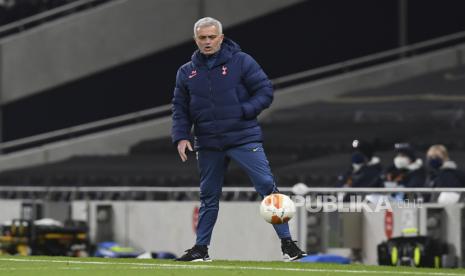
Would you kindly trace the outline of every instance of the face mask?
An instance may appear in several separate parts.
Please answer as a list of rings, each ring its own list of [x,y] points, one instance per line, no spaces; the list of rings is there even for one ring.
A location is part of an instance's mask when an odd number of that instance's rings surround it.
[[[365,158],[364,155],[358,152],[354,152],[356,153],[353,153],[351,159],[353,164],[363,164],[365,162]]]
[[[443,160],[440,158],[434,157],[436,158],[433,158],[429,159],[429,166],[434,169],[439,169],[443,164]]]
[[[394,164],[397,169],[402,169],[407,168],[410,163],[410,159],[408,157],[402,156],[396,156],[394,159]]]

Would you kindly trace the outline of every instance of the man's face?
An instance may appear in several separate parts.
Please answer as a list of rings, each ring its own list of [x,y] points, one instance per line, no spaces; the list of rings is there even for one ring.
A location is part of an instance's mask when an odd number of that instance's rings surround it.
[[[219,34],[219,31],[216,26],[209,26],[205,27],[201,27],[196,30],[196,35],[194,38],[197,45],[201,53],[207,55],[211,55],[215,53],[220,50],[221,44],[223,40],[224,36],[223,34]]]

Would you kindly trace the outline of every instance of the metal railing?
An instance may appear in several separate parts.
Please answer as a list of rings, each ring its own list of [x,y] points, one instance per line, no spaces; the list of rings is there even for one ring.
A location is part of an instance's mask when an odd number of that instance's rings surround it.
[[[198,200],[199,196],[199,187],[156,187],[148,186],[144,187],[140,186],[135,187],[129,186],[94,187],[74,186],[61,187],[57,186],[0,186],[0,198],[21,199],[33,199],[63,201],[76,200],[183,200]],[[320,187],[316,188],[308,187],[305,190],[295,191],[293,187],[279,187],[281,193],[304,196],[307,195],[338,195],[342,193],[349,194],[378,194],[389,195],[394,193],[413,194],[425,194],[434,195],[445,192],[452,193],[465,193],[465,188],[334,188]],[[223,187],[223,196],[228,200],[259,200],[260,198],[253,187]]]
[[[96,6],[113,0],[81,0],[72,2],[32,16],[22,19],[13,22],[0,27],[0,38],[13,34],[21,32],[25,30],[36,26],[44,23],[73,13],[91,8]]]
[[[55,192],[161,192],[165,193],[174,192],[199,192],[199,187],[164,187],[142,186],[111,186],[107,187],[99,186],[74,186],[70,187],[48,186],[0,186],[0,192]],[[425,187],[419,188],[352,188],[327,187],[307,187],[303,192],[298,194],[327,193],[327,194],[336,193],[360,193],[364,194],[369,193],[380,193],[384,194],[391,193],[433,193],[450,192],[465,193],[465,188],[429,188]],[[256,191],[254,187],[223,187],[222,190],[224,193],[235,192],[254,192]],[[285,193],[290,193],[294,194],[293,187],[280,187],[278,191]]]
[[[430,50],[439,47],[449,46],[456,43],[465,42],[465,31],[461,32],[395,49],[329,65],[274,79],[272,81],[274,85],[277,89],[321,78],[340,73],[358,69],[368,66],[394,59],[399,59],[425,52],[428,48]],[[48,143],[71,138],[128,124],[161,117],[169,115],[171,110],[171,104],[161,106],[128,114],[81,125],[19,139],[7,142],[0,143],[0,151],[7,153],[13,151],[19,150]],[[90,2],[93,0],[85,0],[85,2]]]

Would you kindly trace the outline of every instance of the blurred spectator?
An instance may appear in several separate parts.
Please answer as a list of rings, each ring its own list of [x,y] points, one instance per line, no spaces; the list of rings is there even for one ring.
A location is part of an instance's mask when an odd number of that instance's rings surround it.
[[[393,160],[393,164],[386,170],[384,177],[385,181],[389,183],[394,183],[393,187],[394,186],[399,186],[411,188],[420,187],[424,187],[426,182],[426,171],[423,165],[422,159],[416,157],[415,151],[411,145],[407,143],[397,143],[394,147],[396,154]]]
[[[415,188],[424,187],[426,183],[426,171],[421,158],[417,158],[413,147],[407,143],[398,143],[394,145],[394,150],[396,154],[393,160],[393,164],[387,169],[383,176],[385,187],[400,187]],[[400,200],[411,199],[425,200],[424,196],[421,193],[417,194],[412,194],[396,193],[392,195],[394,199]],[[429,195],[425,198],[429,199]]]
[[[433,145],[428,149],[427,153],[427,157],[429,168],[429,183],[431,187],[442,187],[440,188],[453,187],[460,188],[465,187],[465,175],[463,171],[458,170],[455,162],[450,159],[447,149],[444,145]]]
[[[381,187],[382,182],[380,176],[382,172],[382,167],[380,163],[380,158],[374,156],[374,146],[369,142],[358,140],[354,140],[352,144],[353,150],[351,158],[351,167],[343,174],[338,177],[338,186],[349,187]]]

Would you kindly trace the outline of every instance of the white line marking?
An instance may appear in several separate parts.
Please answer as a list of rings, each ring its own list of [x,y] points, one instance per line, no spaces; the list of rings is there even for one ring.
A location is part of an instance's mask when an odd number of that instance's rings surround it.
[[[44,267],[36,267],[26,268],[22,267],[18,268],[19,267],[14,267],[10,268],[0,267],[0,271],[17,271],[15,270],[22,271],[29,271],[46,270],[50,270],[50,268]],[[85,269],[82,267],[74,267],[70,268],[66,267],[60,267],[58,268],[54,268],[57,270],[78,270]]]
[[[100,265],[129,265],[134,267],[140,267],[141,269],[151,267],[151,268],[194,269],[200,269],[198,270],[207,269],[230,270],[258,270],[271,271],[316,272],[341,273],[352,273],[375,274],[400,274],[419,275],[442,276],[463,276],[463,273],[432,272],[408,271],[368,270],[358,270],[328,269],[297,268],[273,267],[247,266],[219,265],[214,265],[202,264],[198,265],[180,264],[165,264],[145,263],[123,262],[109,262],[87,261],[77,261],[55,260],[16,259],[9,258],[0,258],[0,262],[4,262],[8,261],[13,262],[25,262],[48,263],[58,263]]]

